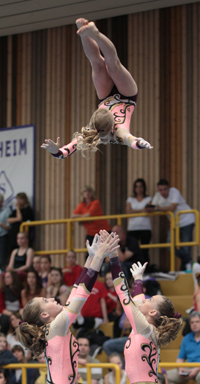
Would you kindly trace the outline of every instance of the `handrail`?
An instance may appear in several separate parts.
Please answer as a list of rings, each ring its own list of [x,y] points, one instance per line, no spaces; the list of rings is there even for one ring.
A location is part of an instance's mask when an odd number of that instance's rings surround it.
[[[22,369],[22,383],[20,384],[27,384],[26,370],[30,368],[44,368],[48,366],[46,364],[36,363],[24,363],[22,364],[16,363],[14,364],[10,364],[3,366],[3,368],[8,369]],[[114,368],[116,372],[116,384],[120,384],[120,369],[118,365],[111,363],[88,363],[87,365],[86,363],[87,371],[87,383],[91,383],[91,370],[93,367],[108,368]]]
[[[116,384],[120,384],[120,369],[118,365],[117,364],[109,363],[88,363],[87,365],[86,363],[87,371],[87,384],[91,383],[92,377],[91,373],[91,369],[94,367],[108,368],[114,368],[116,373]]]
[[[199,245],[199,219],[200,221],[199,211],[195,209],[190,209],[192,210],[184,210],[180,211],[176,214],[175,223],[175,243],[177,248],[179,248],[181,246],[190,246]],[[180,215],[183,214],[188,214],[190,213],[194,213],[195,215],[195,233],[196,241],[186,242],[180,242]]]
[[[142,213],[128,214],[112,215],[93,217],[92,218],[93,221],[98,220],[107,219],[117,219],[117,224],[121,226],[122,219],[141,216],[145,217],[160,216],[170,216],[170,243],[161,243],[140,245],[140,249],[153,248],[170,248],[170,270],[175,272],[175,245],[177,244],[180,246],[184,244],[189,245],[199,245],[199,212],[195,210],[186,211],[188,213],[194,212],[196,219],[196,242],[185,243],[175,242],[175,233],[177,238],[177,232],[179,235],[179,227],[174,225],[178,223],[179,216],[181,212],[185,214],[185,211],[180,211],[177,215],[175,220],[174,213],[170,211],[164,212],[158,211],[151,213]],[[76,222],[80,222],[91,221],[91,217],[86,217],[84,218],[73,218],[50,220],[46,220],[26,222],[21,223],[20,228],[20,232],[29,231],[29,227],[36,226],[58,224],[67,224],[67,249],[55,250],[35,251],[35,253],[39,255],[49,254],[60,254],[67,253],[71,249],[78,253],[79,252],[85,252],[87,251],[85,247],[83,248],[74,249],[72,241],[73,241],[72,232],[72,225]]]
[[[3,366],[3,368],[8,369],[22,369],[22,384],[27,384],[26,370],[30,368],[45,368],[47,364],[35,363],[25,363],[21,364],[17,363],[15,364],[10,364]],[[120,369],[118,365],[110,363],[88,363],[87,365],[86,363],[87,371],[87,383],[90,384],[91,382],[91,370],[93,367],[108,368],[114,368],[116,372],[116,384],[120,384]],[[186,368],[200,367],[200,363],[192,363],[182,362],[178,363],[174,362],[160,362],[159,364],[159,368],[169,368],[188,367]]]
[[[93,221],[98,220],[107,219],[117,219],[117,224],[121,226],[122,219],[126,218],[142,216],[146,217],[151,216],[165,216],[169,215],[171,219],[170,221],[170,225],[171,243],[163,243],[140,245],[140,249],[147,248],[170,248],[170,270],[173,271],[175,270],[175,261],[174,240],[174,236],[175,222],[174,215],[171,211],[165,212],[155,211],[157,212],[149,213],[123,214],[117,215],[112,215],[93,217],[92,218]],[[63,223],[67,224],[67,244],[68,248],[66,249],[57,250],[35,251],[36,254],[40,255],[49,254],[47,253],[54,254],[60,254],[67,253],[71,248],[76,252],[83,252],[87,251],[86,248],[82,248],[74,249],[72,244],[72,238],[71,233],[72,227],[72,223],[76,222],[80,222],[91,221],[91,217],[87,217],[85,218],[73,218],[50,220],[43,220],[39,221],[23,222],[20,226],[20,232],[26,231],[28,232],[29,227],[36,226],[58,224],[63,224]]]

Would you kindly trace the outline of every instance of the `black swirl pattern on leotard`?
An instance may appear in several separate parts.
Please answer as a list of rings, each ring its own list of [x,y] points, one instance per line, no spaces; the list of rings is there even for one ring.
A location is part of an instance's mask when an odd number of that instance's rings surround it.
[[[52,365],[52,361],[51,357],[48,357],[46,353],[46,347],[48,344],[48,342],[46,342],[46,345],[44,351],[45,359],[47,367],[47,376],[46,380],[47,384],[55,384],[52,380],[51,374],[50,371],[50,365]]]
[[[120,272],[119,274],[119,278],[120,277],[123,279],[120,290],[123,291],[126,297],[123,301],[124,305],[128,305],[131,301],[131,300],[128,287],[127,282],[125,278],[125,276],[123,272]]]
[[[131,338],[129,337],[126,342],[125,347],[125,349],[128,349],[130,347],[131,343]]]
[[[77,151],[77,144],[75,144],[72,146],[73,150],[70,154],[70,150],[66,147],[64,148],[65,152],[66,150],[68,154],[67,157],[71,156],[71,155]]]
[[[76,379],[76,368],[78,364],[77,361],[74,360],[76,354],[79,353],[79,345],[76,339],[75,338],[72,342],[73,336],[72,334],[70,337],[70,355],[72,371],[73,372],[72,374],[68,376],[69,384],[74,384]],[[75,348],[75,350],[73,353],[73,348]]]
[[[153,342],[148,343],[150,344],[146,343],[141,344],[141,347],[144,352],[149,352],[148,356],[147,354],[142,355],[141,359],[143,360],[141,361],[147,361],[148,364],[151,369],[150,370],[148,373],[149,377],[155,376],[155,382],[158,383],[158,381],[157,377],[156,372],[153,367],[153,364],[156,364],[156,359],[153,357],[157,355],[157,350]]]

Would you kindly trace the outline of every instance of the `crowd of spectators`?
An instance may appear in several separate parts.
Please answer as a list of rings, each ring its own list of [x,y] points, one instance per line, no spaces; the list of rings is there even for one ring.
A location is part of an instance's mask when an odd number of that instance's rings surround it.
[[[17,339],[16,330],[19,324],[24,306],[35,297],[53,297],[64,306],[72,287],[82,270],[76,259],[76,253],[71,249],[66,256],[66,264],[63,269],[57,268],[53,265],[50,255],[39,256],[34,254],[34,250],[31,246],[32,236],[19,232],[19,227],[22,221],[33,220],[34,216],[27,197],[25,193],[19,193],[16,197],[16,209],[11,213],[3,205],[3,195],[0,195],[0,268],[2,272],[0,278],[0,365],[11,363],[20,363],[32,361],[33,357],[30,350],[26,350]],[[87,337],[88,331],[98,330],[100,324],[107,324],[113,321],[113,338],[102,339],[99,345],[106,353],[110,362],[117,364],[120,368],[121,376],[121,384],[125,384],[127,379],[126,373],[123,369],[123,350],[129,334],[131,326],[123,311],[114,287],[110,270],[109,260],[106,259],[102,269],[104,279],[96,282],[89,297],[76,321],[73,325],[75,332],[79,331],[81,335],[78,339],[80,352],[79,371],[80,382],[86,383],[86,363],[99,361],[90,355],[91,349],[91,339]],[[117,233],[120,239],[118,253],[122,268],[129,281],[131,276],[130,269],[132,263],[139,261],[143,264],[145,261],[149,261],[148,249],[141,250],[139,244],[150,244],[152,230],[150,217],[139,216],[128,219],[127,231],[121,226],[115,225],[112,230]],[[189,210],[190,208],[185,202],[179,191],[175,188],[170,188],[169,183],[163,179],[158,182],[158,190],[153,198],[147,195],[146,182],[142,179],[137,179],[133,185],[133,195],[127,199],[125,213],[139,213],[152,212],[156,210],[177,212],[183,209]],[[94,191],[90,186],[86,186],[82,193],[82,201],[73,212],[72,217],[88,217],[104,215],[100,203],[94,196]],[[101,229],[111,230],[110,226],[107,220],[91,221],[82,222],[86,230],[86,238],[91,244],[95,234]],[[181,215],[181,231],[180,236],[182,241],[190,241],[192,237],[192,230],[194,226],[194,217],[192,213],[187,215]],[[46,382],[46,369],[27,370],[27,384],[42,384]],[[0,378],[9,384],[21,383],[21,368],[7,373],[0,369]],[[181,270],[186,269],[186,264],[191,261],[189,247],[182,247],[175,252],[181,259]],[[181,383],[180,377],[185,379],[196,377],[198,383],[198,372],[183,375],[180,370],[173,376],[170,372],[168,376],[170,382]],[[94,368],[92,372],[92,384],[102,383],[103,371],[99,368]],[[111,370],[104,378],[105,384],[116,384],[115,371]],[[199,300],[200,272],[197,276],[199,285],[195,292],[194,299],[195,310],[199,310]],[[44,354],[38,357],[38,362],[45,362]],[[198,343],[200,338],[194,331],[194,340]],[[195,316],[190,319],[191,330],[193,325],[192,320]],[[7,258],[9,248],[11,252],[9,259]],[[182,360],[187,360],[187,352]],[[200,315],[195,312],[199,322]],[[180,356],[184,355],[181,351]]]

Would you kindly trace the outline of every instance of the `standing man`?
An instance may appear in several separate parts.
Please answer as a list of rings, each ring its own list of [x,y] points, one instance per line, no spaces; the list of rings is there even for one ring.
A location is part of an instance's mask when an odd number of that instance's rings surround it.
[[[192,332],[188,334],[183,338],[177,360],[175,361],[178,363],[188,361],[186,362],[191,363],[200,362],[200,312],[192,312],[189,318],[190,327]],[[200,384],[200,367],[190,368],[180,367],[180,368],[167,371],[167,375],[169,384],[181,384],[186,382],[189,380],[195,380],[199,384]]]
[[[9,208],[5,207],[3,207],[4,197],[1,193],[0,195],[0,269],[4,271],[5,271],[6,261],[7,263],[8,249],[8,232],[10,228],[10,227],[7,222],[7,220],[11,213]]]
[[[171,189],[168,181],[162,178],[157,184],[158,191],[153,198],[152,203],[156,207],[152,208],[147,208],[148,211],[151,212],[155,210],[166,212],[167,211],[171,211],[176,215],[178,211],[186,210],[190,210],[190,207],[185,201],[179,190],[173,187]],[[183,242],[188,242],[192,241],[192,235],[195,222],[195,217],[193,213],[189,213],[185,214],[180,214],[180,240]],[[190,255],[190,246],[185,246],[175,250],[175,254],[181,259],[181,265],[180,270],[186,270],[186,264],[193,262]],[[170,242],[170,230],[168,232],[167,242]]]

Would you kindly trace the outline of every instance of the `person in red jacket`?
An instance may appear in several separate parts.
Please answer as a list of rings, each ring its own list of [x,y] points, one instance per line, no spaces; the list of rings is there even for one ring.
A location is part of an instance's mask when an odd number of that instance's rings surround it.
[[[83,200],[75,209],[72,214],[73,219],[74,218],[79,217],[81,218],[93,216],[103,216],[103,212],[99,200],[95,199],[94,195],[94,191],[92,187],[86,185],[82,193],[83,195]],[[103,220],[94,220],[82,222],[86,230],[87,235],[86,236],[86,240],[89,240],[89,244],[91,245],[94,237],[96,233],[98,234],[101,229],[106,229],[109,233],[111,229],[109,224],[107,220],[103,219]]]
[[[63,276],[63,281],[68,287],[72,287],[82,271],[82,267],[80,265],[76,264],[76,253],[72,250],[71,250],[67,253],[66,258],[66,267],[62,270]]]

